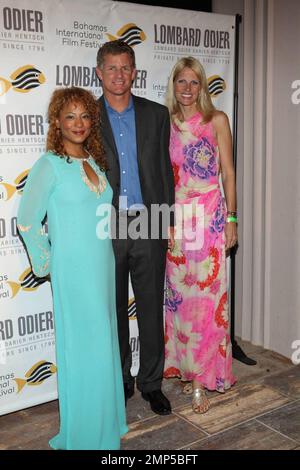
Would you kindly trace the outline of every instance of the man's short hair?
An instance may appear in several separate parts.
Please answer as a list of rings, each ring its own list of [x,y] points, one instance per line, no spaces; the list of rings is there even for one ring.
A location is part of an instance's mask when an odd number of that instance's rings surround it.
[[[136,66],[135,61],[135,54],[133,48],[130,46],[125,42],[121,40],[114,40],[104,43],[99,49],[97,55],[97,65],[100,69],[104,66],[103,65],[105,58],[105,56],[109,54],[116,55],[122,54],[126,53],[131,59],[133,68],[137,67]]]

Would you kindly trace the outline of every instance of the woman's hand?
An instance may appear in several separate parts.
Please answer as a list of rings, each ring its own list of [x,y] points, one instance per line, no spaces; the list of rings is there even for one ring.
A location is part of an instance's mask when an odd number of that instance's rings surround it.
[[[237,243],[238,239],[237,228],[237,224],[234,222],[227,222],[225,225],[225,249],[228,250],[235,246]]]
[[[171,227],[172,226],[168,227],[168,248],[171,252],[174,248],[175,244],[175,234],[174,236],[175,230],[173,226]]]

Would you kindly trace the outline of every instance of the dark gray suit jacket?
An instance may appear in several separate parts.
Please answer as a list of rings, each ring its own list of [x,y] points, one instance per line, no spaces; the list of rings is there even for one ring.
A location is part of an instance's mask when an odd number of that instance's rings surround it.
[[[170,122],[168,111],[166,107],[153,101],[132,95],[134,104],[136,128],[137,156],[140,181],[143,201],[150,212],[151,204],[166,204],[170,206],[174,205],[174,177],[169,155]],[[99,100],[100,106],[101,132],[108,162],[108,166],[107,177],[113,190],[113,205],[117,210],[120,192],[120,171],[118,154],[103,95]],[[173,216],[171,219],[171,225],[175,224]]]

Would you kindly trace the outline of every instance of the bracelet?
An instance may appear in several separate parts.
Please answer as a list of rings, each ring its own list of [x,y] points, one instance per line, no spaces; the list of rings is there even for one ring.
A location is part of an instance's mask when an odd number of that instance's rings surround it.
[[[227,211],[227,216],[230,216],[237,217],[237,211]]]
[[[235,216],[228,216],[227,218],[227,222],[232,222],[237,223],[238,221],[237,217]]]

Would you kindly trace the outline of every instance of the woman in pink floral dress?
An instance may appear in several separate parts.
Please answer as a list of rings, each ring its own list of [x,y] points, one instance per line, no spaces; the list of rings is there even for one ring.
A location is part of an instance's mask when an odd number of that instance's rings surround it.
[[[226,251],[237,243],[237,225],[235,177],[232,156],[232,138],[227,115],[214,108],[208,90],[207,82],[203,66],[191,56],[179,60],[173,68],[169,81],[167,97],[172,124],[170,146],[170,153],[175,176],[176,212],[175,243],[169,247],[167,260],[166,297],[166,343],[165,378],[178,377],[186,383],[183,392],[192,394],[192,407],[195,413],[205,413],[209,408],[209,402],[204,389],[223,392],[235,382],[232,372],[232,358],[229,331],[226,273]],[[225,201],[222,195],[219,182],[221,172]]]

